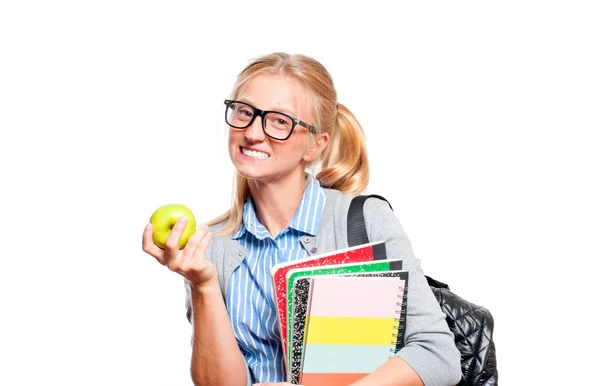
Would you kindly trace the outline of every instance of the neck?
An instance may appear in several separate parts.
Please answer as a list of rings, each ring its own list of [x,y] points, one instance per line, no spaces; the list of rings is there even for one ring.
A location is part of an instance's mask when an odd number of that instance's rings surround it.
[[[257,218],[266,228],[272,237],[276,237],[292,220],[302,199],[306,185],[306,179],[303,173],[292,176],[272,182],[265,182],[254,180],[250,180],[249,186],[253,201]]]

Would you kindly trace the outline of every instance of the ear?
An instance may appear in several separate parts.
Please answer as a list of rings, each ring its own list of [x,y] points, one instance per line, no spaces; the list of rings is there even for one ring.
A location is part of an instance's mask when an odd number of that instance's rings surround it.
[[[320,133],[317,137],[316,143],[311,143],[312,146],[307,150],[303,157],[304,160],[308,163],[313,161],[317,159],[322,151],[326,148],[329,140],[329,133]]]

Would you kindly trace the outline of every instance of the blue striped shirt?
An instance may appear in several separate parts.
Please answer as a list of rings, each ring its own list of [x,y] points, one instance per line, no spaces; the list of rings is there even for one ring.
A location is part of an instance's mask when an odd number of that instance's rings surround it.
[[[270,272],[271,267],[279,263],[307,257],[308,253],[301,244],[301,237],[305,235],[316,236],[325,204],[325,194],[318,181],[314,177],[309,177],[305,192],[293,219],[276,237],[272,237],[268,230],[257,220],[252,199],[248,198],[243,209],[243,224],[232,238],[237,239],[248,251],[240,266],[234,271],[228,283],[227,296],[228,312],[238,344],[247,362],[253,382],[285,382],[286,374],[283,352],[279,331],[272,279]]]

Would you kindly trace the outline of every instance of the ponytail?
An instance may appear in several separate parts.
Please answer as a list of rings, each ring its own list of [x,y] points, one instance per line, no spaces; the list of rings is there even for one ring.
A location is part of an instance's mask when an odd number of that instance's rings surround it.
[[[322,156],[321,170],[316,177],[322,185],[327,188],[336,189],[349,194],[358,194],[365,190],[368,184],[369,176],[369,167],[364,133],[361,126],[354,115],[343,104],[338,104],[334,126],[330,133],[330,141]]]

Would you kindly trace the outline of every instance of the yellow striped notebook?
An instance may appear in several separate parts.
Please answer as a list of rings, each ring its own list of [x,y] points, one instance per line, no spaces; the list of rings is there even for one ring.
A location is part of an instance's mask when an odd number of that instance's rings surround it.
[[[310,286],[306,317],[303,360],[299,383],[305,386],[320,385],[347,385],[360,379],[375,370],[389,359],[401,346],[404,329],[408,272],[402,270],[402,275],[393,277],[319,276],[310,277]]]

